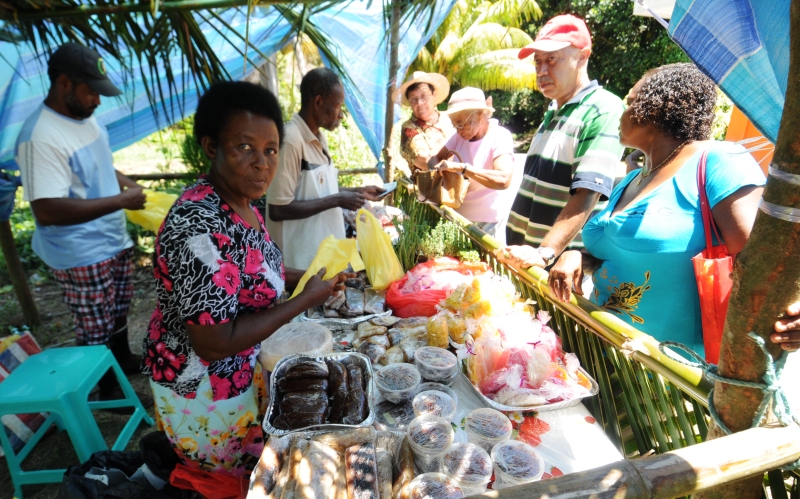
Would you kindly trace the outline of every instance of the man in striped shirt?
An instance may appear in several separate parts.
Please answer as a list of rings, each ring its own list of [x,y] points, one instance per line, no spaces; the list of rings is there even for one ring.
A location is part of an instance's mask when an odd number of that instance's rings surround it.
[[[623,151],[619,141],[619,120],[624,109],[621,99],[602,88],[588,77],[587,65],[591,50],[591,38],[584,21],[570,15],[561,15],[550,20],[539,33],[535,42],[520,50],[519,57],[524,58],[534,54],[539,91],[552,101],[528,151],[522,184],[514,201],[507,225],[506,238],[510,246],[502,255],[514,265],[524,268],[532,266],[546,267],[566,248],[581,248],[580,231],[595,209],[599,209],[598,202],[607,200],[614,184],[615,172]]]

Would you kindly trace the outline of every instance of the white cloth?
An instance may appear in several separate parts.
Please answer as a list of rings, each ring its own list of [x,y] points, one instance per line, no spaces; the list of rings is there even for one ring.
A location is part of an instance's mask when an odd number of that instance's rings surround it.
[[[463,162],[468,163],[479,169],[494,170],[494,159],[504,154],[510,154],[513,162],[513,141],[510,132],[499,125],[497,119],[490,119],[487,133],[482,139],[474,141],[467,141],[456,133],[444,144],[447,148],[458,152]],[[503,216],[502,209],[506,209],[502,199],[503,190],[490,189],[474,180],[470,180],[470,186],[463,203],[457,212],[472,222],[499,222]],[[505,220],[508,216],[506,211]]]

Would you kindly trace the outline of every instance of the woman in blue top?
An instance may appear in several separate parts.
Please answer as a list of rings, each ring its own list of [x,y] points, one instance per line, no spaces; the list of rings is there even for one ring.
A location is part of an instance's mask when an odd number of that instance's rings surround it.
[[[754,222],[765,179],[759,166],[743,147],[730,143],[709,141],[717,93],[714,84],[692,64],[672,64],[647,72],[628,94],[628,107],[620,120],[620,140],[623,145],[641,150],[645,156],[645,167],[630,172],[613,191],[606,207],[587,223],[582,234],[587,252],[566,251],[550,272],[549,284],[558,299],[568,300],[574,283],[576,293],[583,294],[580,285],[584,272],[592,274],[594,286],[591,300],[660,341],[680,341],[702,354],[703,348],[701,319],[697,289],[691,258],[705,248],[704,230],[698,198],[697,169],[702,153],[708,151],[706,189],[714,219],[733,258],[744,248]]]

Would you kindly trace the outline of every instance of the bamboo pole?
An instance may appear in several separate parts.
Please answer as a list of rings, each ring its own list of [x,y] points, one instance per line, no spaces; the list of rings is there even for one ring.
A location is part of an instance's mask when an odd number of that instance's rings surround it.
[[[84,17],[105,14],[141,12],[151,12],[152,6],[150,1],[138,3],[131,2],[116,4],[94,5],[83,5],[78,7],[43,9],[32,8],[21,11],[10,7],[6,4],[0,8],[0,20],[12,22],[46,20],[68,17]],[[222,8],[229,8],[248,5],[248,0],[175,0],[159,3],[159,12],[170,11],[204,10]],[[317,0],[294,0],[293,2],[276,0],[264,0],[261,5],[278,4],[301,3],[315,4],[320,2]]]
[[[392,140],[392,133],[394,122],[394,92],[397,87],[397,83],[396,79],[399,68],[398,53],[398,48],[400,39],[399,30],[400,20],[402,15],[401,4],[401,0],[393,0],[391,6],[389,52],[390,61],[389,70],[389,84],[387,89],[386,104],[385,126],[384,131],[385,132],[383,153],[384,159],[384,181],[388,183],[394,181],[394,167],[391,156]]]
[[[759,210],[748,242],[737,258],[734,269],[734,279],[724,331],[720,355],[719,375],[726,378],[762,383],[768,360],[762,351],[748,336],[751,331],[764,339],[770,355],[777,360],[782,353],[781,348],[770,341],[775,321],[783,315],[788,305],[800,299],[800,224],[774,217]],[[789,71],[783,112],[772,166],[786,173],[800,175],[800,0],[791,0],[790,7]],[[746,388],[717,382],[714,391],[714,405],[723,423],[734,433],[750,428],[764,395],[760,389]],[[800,186],[769,176],[762,200],[778,206],[800,209]],[[738,484],[725,486],[697,496],[704,499],[741,499],[760,498],[763,492],[760,476]],[[707,438],[712,439],[724,437],[724,431],[713,421]],[[794,386],[791,381],[785,386]]]
[[[27,282],[26,277],[19,258],[9,221],[0,221],[0,245],[8,270],[10,279],[27,323],[31,328],[36,328],[42,325],[41,319]]]
[[[630,460],[625,460],[587,471],[572,473],[559,477],[506,489],[491,491],[470,497],[488,499],[532,499],[536,498],[559,499],[591,498],[596,499],[671,499],[716,487],[722,484],[730,484],[735,487],[735,482],[748,477],[760,480],[764,473],[794,461],[800,458],[800,427],[793,425],[788,427],[756,428],[725,437],[661,454]]]

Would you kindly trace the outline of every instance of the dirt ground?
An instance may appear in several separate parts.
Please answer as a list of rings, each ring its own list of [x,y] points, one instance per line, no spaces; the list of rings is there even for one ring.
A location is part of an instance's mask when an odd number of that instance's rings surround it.
[[[74,346],[74,337],[71,319],[67,308],[61,301],[61,294],[58,284],[49,279],[31,288],[44,324],[42,328],[32,333],[43,349]],[[134,295],[129,316],[129,339],[131,350],[138,354],[141,350],[141,344],[151,314],[155,306],[155,288],[150,260],[145,257],[138,260],[134,274]],[[23,470],[66,468],[80,463],[66,432],[59,432],[54,428],[39,443],[23,464]],[[25,323],[12,290],[0,295],[0,336],[5,335],[9,326],[18,327]],[[94,416],[110,449],[129,417],[104,411],[95,411]],[[23,486],[24,499],[48,499],[57,497],[60,484]],[[13,487],[4,456],[0,461],[0,499],[12,499]],[[148,379],[140,373],[127,377],[136,392],[145,393],[149,391]],[[130,441],[125,450],[137,450],[140,438],[155,429],[142,423]],[[148,411],[152,417],[152,406]]]

